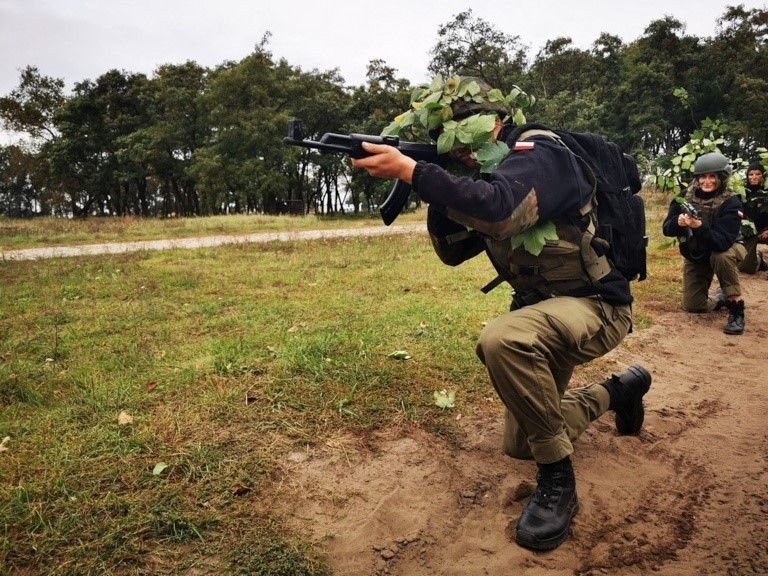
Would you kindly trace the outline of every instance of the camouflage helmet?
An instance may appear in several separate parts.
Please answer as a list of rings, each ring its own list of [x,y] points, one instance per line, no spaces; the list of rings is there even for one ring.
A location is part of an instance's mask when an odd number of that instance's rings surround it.
[[[489,84],[482,79],[477,77],[466,76],[460,78],[456,91],[460,96],[450,104],[454,120],[460,120],[475,114],[487,112],[494,112],[503,119],[509,115],[510,111],[507,105],[501,101],[495,101],[489,100],[488,95],[492,88]]]
[[[713,173],[722,174],[726,177],[730,176],[732,170],[728,159],[722,154],[718,152],[710,152],[700,156],[696,161],[694,165],[693,175],[696,176],[709,173]]]
[[[428,84],[419,86],[413,90],[408,110],[400,114],[382,131],[382,135],[400,135],[403,130],[410,130],[417,139],[423,129],[432,140],[436,141],[439,153],[446,153],[455,148],[468,148],[475,151],[491,142],[499,118],[520,125],[525,123],[524,109],[534,105],[536,99],[515,85],[506,96],[500,89],[493,88],[485,81],[475,77],[458,75],[446,78],[438,75]]]

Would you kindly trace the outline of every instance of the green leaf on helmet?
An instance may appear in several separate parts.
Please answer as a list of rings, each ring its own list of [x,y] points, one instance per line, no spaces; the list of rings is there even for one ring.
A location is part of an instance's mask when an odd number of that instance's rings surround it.
[[[535,256],[540,254],[548,240],[557,241],[558,237],[554,223],[549,221],[538,224],[513,237],[511,241],[511,245],[512,249],[522,246],[526,251]]]
[[[471,148],[474,141],[475,134],[471,130],[467,125],[461,123],[453,132],[457,141],[456,144],[466,148]]]
[[[429,130],[433,130],[439,128],[443,123],[443,119],[442,110],[429,110],[428,120],[425,124]]]
[[[389,124],[382,130],[381,135],[386,136],[394,136],[399,135],[401,128],[402,130],[402,125],[396,121],[394,121]]]
[[[475,114],[459,122],[456,132],[457,138],[461,143],[474,148],[490,140],[493,131],[495,127],[495,120],[496,116],[492,114]]]
[[[413,90],[411,94],[409,105],[412,106],[417,102],[424,98],[431,90],[427,88],[422,88],[420,87]]]
[[[522,110],[518,108],[515,112],[513,116],[513,121],[516,125],[520,126],[526,123],[526,118]]]
[[[452,119],[449,119],[443,123],[443,129],[447,131],[455,131],[458,126],[458,122]]]
[[[444,130],[439,136],[437,142],[437,150],[438,154],[444,154],[449,152],[453,148],[455,140],[456,135],[453,130]]]
[[[425,108],[415,110],[415,115],[417,119],[418,119],[422,126],[428,126],[429,118],[429,110]]]
[[[493,88],[488,91],[487,96],[489,102],[503,102],[504,98],[503,94],[500,89]]]
[[[405,128],[411,126],[415,119],[415,115],[409,111],[402,115],[399,120],[401,128]]]
[[[466,84],[466,93],[473,97],[477,96],[481,91],[480,87],[477,82],[474,80]]]
[[[442,90],[444,83],[442,76],[438,75],[433,78],[431,82],[428,90],[432,92],[437,92]]]

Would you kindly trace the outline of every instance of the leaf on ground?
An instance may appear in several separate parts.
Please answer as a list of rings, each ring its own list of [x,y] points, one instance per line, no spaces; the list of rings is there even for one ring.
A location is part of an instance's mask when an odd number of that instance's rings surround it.
[[[125,412],[126,411],[121,411],[118,416],[118,425],[120,426],[124,426],[133,423],[133,417]]]
[[[246,494],[250,492],[251,488],[240,483],[236,483],[232,488],[232,494],[235,496],[241,496]]]
[[[455,392],[447,392],[445,389],[440,391],[435,391],[433,394],[435,400],[435,404],[442,409],[453,408],[455,407]]]
[[[160,475],[168,466],[169,465],[163,462],[158,462],[153,469],[153,475]]]
[[[411,359],[411,356],[405,351],[400,350],[402,351],[395,351],[388,355],[388,357],[399,360],[406,360]]]

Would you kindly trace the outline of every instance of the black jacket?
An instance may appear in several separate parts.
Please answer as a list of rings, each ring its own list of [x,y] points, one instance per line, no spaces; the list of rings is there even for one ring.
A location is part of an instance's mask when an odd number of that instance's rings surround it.
[[[702,226],[696,229],[690,229],[697,248],[692,254],[688,242],[684,241],[679,244],[680,253],[689,260],[697,261],[713,252],[722,252],[728,250],[740,237],[741,220],[743,215],[740,197],[734,194],[725,200],[719,208],[715,217],[711,222],[702,219]],[[686,238],[688,228],[680,227],[677,223],[678,217],[682,212],[681,205],[674,199],[670,204],[667,215],[662,226],[663,234],[668,237]],[[721,192],[709,195],[704,194],[700,189],[694,193],[702,199],[709,199]]]
[[[768,213],[764,212],[768,207],[763,208],[761,204],[768,203],[768,192],[761,186],[752,187],[754,186],[746,185],[746,200],[743,206],[745,217],[750,219],[755,225],[757,233],[761,232],[768,229]]]
[[[445,264],[456,265],[484,251],[491,253],[488,247],[494,243],[509,244],[511,238],[541,221],[558,220],[573,220],[580,210],[591,198],[592,186],[575,156],[565,146],[546,136],[533,136],[515,151],[515,142],[509,141],[510,151],[494,172],[479,180],[454,176],[435,164],[419,162],[414,172],[412,187],[429,206],[428,227],[438,254]],[[618,271],[614,270],[597,284],[573,292],[574,296],[601,295],[607,303],[618,305],[631,303],[632,299],[628,283]],[[450,242],[447,238],[471,228],[473,234],[458,242]],[[500,137],[505,141],[514,127],[506,125]],[[493,262],[495,267],[502,273],[503,263]]]

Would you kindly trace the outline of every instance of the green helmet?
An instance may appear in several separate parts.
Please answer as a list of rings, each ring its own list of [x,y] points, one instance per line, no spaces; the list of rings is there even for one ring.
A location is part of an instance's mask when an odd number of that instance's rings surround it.
[[[725,176],[730,176],[732,170],[728,159],[722,154],[718,152],[711,152],[702,155],[697,159],[694,165],[693,175],[697,176],[703,174],[712,173],[725,174]]]

